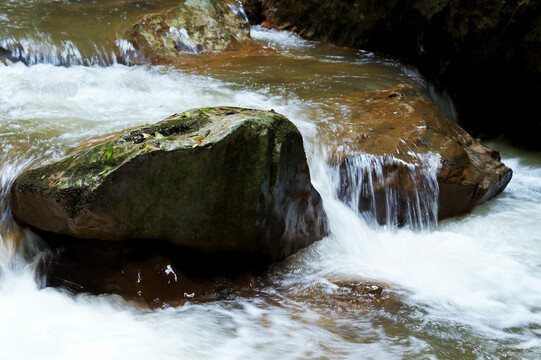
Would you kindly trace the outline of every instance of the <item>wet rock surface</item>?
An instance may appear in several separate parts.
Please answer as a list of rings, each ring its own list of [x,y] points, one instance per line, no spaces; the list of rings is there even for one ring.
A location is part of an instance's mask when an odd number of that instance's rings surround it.
[[[56,287],[65,289],[73,293],[110,294],[120,295],[127,300],[134,301],[151,308],[182,306],[187,302],[196,303],[226,299],[232,296],[248,295],[257,284],[256,276],[247,272],[237,272],[230,268],[223,267],[218,258],[213,259],[188,249],[182,249],[163,243],[156,244],[145,241],[112,242],[93,240],[75,240],[56,236],[44,235],[50,247],[38,263],[36,275],[40,287]]]
[[[124,61],[131,64],[149,62],[154,63],[162,61],[168,62],[184,54],[199,53],[206,51],[216,51],[240,49],[250,37],[249,23],[237,2],[226,0],[186,0],[176,7],[166,12],[147,15],[138,21],[126,34],[127,42],[120,46],[121,56]]]
[[[41,230],[78,238],[117,241],[131,239],[153,239],[208,254],[220,254],[246,266],[260,266],[282,259],[326,235],[326,219],[320,196],[311,184],[301,134],[289,120],[275,112],[227,107],[192,109],[158,123],[89,141],[90,148],[77,150],[75,154],[61,161],[26,171],[16,179],[10,191],[9,203],[16,222]]]
[[[304,37],[379,52],[405,60],[417,66],[427,78],[447,91],[457,106],[460,124],[474,136],[491,137],[502,133],[524,146],[541,148],[541,109],[537,104],[541,94],[541,1],[508,1],[478,0],[465,2],[456,0],[430,1],[410,0],[406,1],[344,0],[313,0],[300,2],[292,0],[264,0],[265,26],[293,30]]]
[[[342,122],[335,135],[340,141],[332,147],[331,162],[339,166],[341,181],[340,197],[363,212],[372,212],[380,223],[415,223],[416,219],[428,219],[418,225],[427,225],[430,221],[463,214],[500,193],[511,179],[512,171],[501,162],[498,152],[481,145],[443,113],[429,97],[411,85],[400,85],[373,92],[346,94],[339,100],[351,109],[350,113],[342,115]],[[431,204],[436,198],[440,204]]]
[[[210,257],[204,254],[166,244],[141,240],[118,242],[91,240],[78,240],[46,233],[40,233],[47,246],[41,254],[36,267],[36,280],[40,288],[51,287],[64,289],[73,294],[88,293],[95,295],[114,294],[151,309],[182,306],[188,303],[192,304],[235,299],[241,297],[247,299],[262,297],[279,306],[291,306],[291,301],[314,305],[314,310],[323,307],[345,311],[363,312],[375,307],[388,309],[401,307],[403,303],[400,295],[388,285],[361,280],[348,280],[336,279],[321,283],[283,286],[275,277],[275,271],[283,271],[280,267],[256,271],[238,271],[231,262],[224,263],[219,256]]]

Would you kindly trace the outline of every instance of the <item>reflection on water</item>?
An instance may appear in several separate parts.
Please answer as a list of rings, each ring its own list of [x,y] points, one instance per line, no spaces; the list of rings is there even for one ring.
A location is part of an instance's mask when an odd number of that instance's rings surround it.
[[[404,83],[419,84],[421,79],[417,72],[390,60],[378,57],[370,53],[327,45],[306,42],[292,35],[275,31],[252,27],[251,38],[263,40],[263,46],[248,50],[221,54],[205,54],[197,56],[189,55],[179,59],[175,65],[186,72],[204,75],[240,85],[244,88],[258,89],[268,88],[279,94],[297,97],[307,101],[325,101],[344,92],[354,92],[376,90],[382,87]]]
[[[541,154],[519,151],[498,140],[488,145],[500,149],[505,163],[514,170],[514,178],[503,194],[464,217],[442,221],[433,231],[390,230],[372,226],[337,197],[338,175],[327,165],[326,147],[333,139],[328,130],[340,123],[338,105],[347,113],[347,104],[334,102],[342,93],[376,89],[404,82],[424,86],[414,71],[371,54],[308,43],[283,33],[269,32],[255,28],[252,35],[263,43],[261,48],[251,52],[181,59],[176,70],[170,67],[82,66],[58,67],[49,64],[0,66],[0,179],[2,222],[0,264],[0,356],[7,359],[97,359],[187,359],[210,358],[245,359],[373,358],[380,359],[427,358],[447,359],[514,358],[538,359],[541,343]],[[11,253],[17,234],[10,230],[9,212],[5,206],[5,193],[11,180],[23,168],[50,158],[59,158],[87,138],[158,120],[188,108],[211,105],[232,105],[276,110],[292,119],[304,135],[313,181],[322,195],[330,223],[331,235],[258,276],[259,285],[248,296],[231,296],[221,301],[151,311],[113,296],[72,295],[56,289],[37,290],[31,257]],[[84,58],[92,58],[79,29],[88,29],[92,44],[112,42],[122,25],[154,2],[1,2],[0,21],[11,25],[0,28],[4,37],[40,39],[32,31],[47,33],[53,39],[72,40]],[[382,299],[373,301],[343,285],[368,281],[384,286]],[[100,15],[112,22],[105,35],[92,29],[89,19]],[[22,234],[27,254],[39,253],[39,241],[33,241],[29,232]],[[63,17],[66,34],[52,21]]]

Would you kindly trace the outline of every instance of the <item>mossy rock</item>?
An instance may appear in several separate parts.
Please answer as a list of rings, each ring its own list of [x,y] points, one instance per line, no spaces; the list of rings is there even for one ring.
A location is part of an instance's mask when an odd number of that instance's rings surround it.
[[[149,14],[140,19],[126,34],[127,40],[132,43],[136,52],[148,61],[152,62],[167,61],[186,53],[198,53],[206,51],[217,51],[239,49],[250,37],[250,25],[240,11],[237,3],[229,0],[188,0],[182,2],[179,6],[162,13]],[[142,60],[130,56],[130,62],[137,62]]]
[[[42,230],[78,238],[111,240],[142,239],[156,239],[205,253],[228,252],[260,257],[262,263],[280,260],[326,235],[326,220],[320,196],[311,184],[301,134],[289,120],[276,112],[227,107],[193,109],[170,117],[159,123],[123,132],[89,148],[83,149],[61,161],[26,171],[17,178],[10,192],[9,204],[17,222]]]

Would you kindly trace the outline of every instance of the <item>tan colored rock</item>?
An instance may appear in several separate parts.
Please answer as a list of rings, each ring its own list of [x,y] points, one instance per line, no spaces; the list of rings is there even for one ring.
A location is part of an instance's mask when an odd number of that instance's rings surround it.
[[[407,222],[425,226],[434,220],[463,214],[500,193],[511,179],[512,171],[501,163],[498,152],[487,148],[476,141],[442,112],[432,100],[411,85],[400,85],[373,92],[351,94],[340,99],[352,109],[335,136],[340,141],[333,146],[331,162],[339,166],[342,185],[339,196],[364,212],[372,212],[380,223],[394,222],[400,224]]]
[[[237,2],[228,0],[185,0],[178,6],[165,12],[147,15],[138,21],[126,34],[126,38],[129,43],[122,43],[120,51],[124,61],[131,63],[169,61],[183,54],[239,49],[250,37],[250,26],[244,14],[240,12]]]

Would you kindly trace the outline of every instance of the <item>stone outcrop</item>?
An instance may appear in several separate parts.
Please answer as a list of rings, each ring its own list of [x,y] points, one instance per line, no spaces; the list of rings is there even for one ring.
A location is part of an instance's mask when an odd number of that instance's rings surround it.
[[[216,51],[240,49],[250,36],[250,26],[237,2],[228,0],[186,0],[176,7],[165,12],[146,15],[133,25],[126,35],[127,42],[119,42],[121,56],[125,62],[132,63],[169,61],[185,53],[200,53],[206,51]]]
[[[541,2],[528,0],[503,1],[485,0],[460,1],[456,0],[423,1],[419,0],[394,1],[360,0],[309,0],[305,1],[285,0],[263,0],[266,26],[295,31],[304,37],[379,52],[402,59],[417,66],[425,77],[448,92],[456,105],[460,124],[476,137],[492,137],[502,133],[524,146],[541,148],[541,109],[538,105],[538,100],[541,96]]]
[[[10,192],[9,203],[16,222],[45,231],[85,239],[121,240],[130,239],[153,239],[205,253],[243,254],[239,261],[259,265],[280,260],[326,235],[326,220],[320,196],[311,184],[301,134],[289,120],[275,112],[227,107],[194,109],[174,115],[159,123],[106,137],[97,145],[83,149],[61,161],[26,171],[15,180]]]
[[[334,137],[339,140],[332,149],[332,162],[340,167],[341,187],[339,196],[361,211],[373,214],[380,223],[412,223],[416,225],[426,225],[435,220],[463,214],[500,193],[511,179],[512,171],[501,163],[498,152],[481,145],[443,113],[432,100],[418,89],[410,85],[401,85],[373,92],[357,93],[343,96],[341,101],[347,104],[351,111],[343,121]]]

